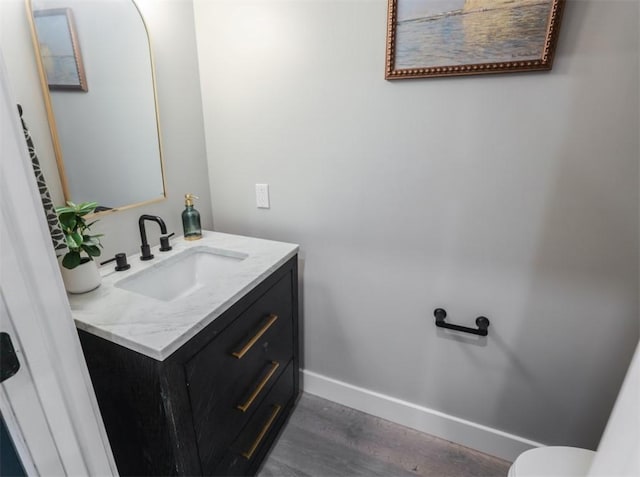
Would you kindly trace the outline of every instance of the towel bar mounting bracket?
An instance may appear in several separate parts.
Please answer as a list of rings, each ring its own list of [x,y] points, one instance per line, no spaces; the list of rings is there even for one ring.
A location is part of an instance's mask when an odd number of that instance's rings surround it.
[[[464,326],[447,323],[444,321],[447,315],[446,310],[440,308],[434,309],[435,323],[437,327],[445,328],[477,335],[482,336],[487,336],[490,323],[489,319],[483,316],[479,316],[475,321],[478,328],[477,329]]]

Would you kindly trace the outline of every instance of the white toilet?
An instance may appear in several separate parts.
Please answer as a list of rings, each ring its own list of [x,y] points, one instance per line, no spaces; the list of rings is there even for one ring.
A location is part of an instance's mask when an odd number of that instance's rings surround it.
[[[553,447],[542,447],[529,450],[519,455],[510,468],[508,473],[508,477],[544,477],[551,476],[574,477],[583,477],[587,476],[596,452],[580,448],[555,446]]]
[[[594,477],[614,476],[619,477],[640,477],[640,413],[638,404],[640,400],[640,343],[636,350],[625,379],[596,452],[579,448],[555,446],[531,449],[520,454],[509,469],[508,477],[571,477],[575,476]]]

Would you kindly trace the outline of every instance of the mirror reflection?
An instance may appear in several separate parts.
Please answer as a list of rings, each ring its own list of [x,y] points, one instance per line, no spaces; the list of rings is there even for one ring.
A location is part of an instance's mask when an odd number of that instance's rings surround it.
[[[126,208],[163,199],[165,191],[153,66],[147,29],[136,4],[131,0],[88,1],[77,0],[27,0],[31,12],[35,47],[39,60],[41,77],[65,200],[76,202],[97,201],[103,210]]]

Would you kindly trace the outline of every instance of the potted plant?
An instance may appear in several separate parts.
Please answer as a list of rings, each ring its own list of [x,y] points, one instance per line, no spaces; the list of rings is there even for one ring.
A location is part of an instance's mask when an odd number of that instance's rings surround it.
[[[89,234],[90,227],[97,221],[86,223],[85,216],[94,212],[98,204],[94,202],[85,202],[78,204],[68,201],[65,206],[55,208],[69,250],[61,259],[61,270],[66,290],[71,293],[83,293],[97,288],[102,281],[96,263],[93,259],[101,254],[101,247],[100,238],[103,234]]]

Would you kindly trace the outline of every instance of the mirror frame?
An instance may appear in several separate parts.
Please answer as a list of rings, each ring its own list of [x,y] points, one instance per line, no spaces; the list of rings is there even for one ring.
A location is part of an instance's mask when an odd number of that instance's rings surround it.
[[[54,112],[44,65],[39,45],[33,11],[32,0],[25,0],[27,15],[30,26],[40,83],[52,142],[62,189],[65,202],[73,200],[70,195],[70,190],[68,181]],[[166,170],[164,161],[159,112],[155,67],[155,63],[148,28],[143,15],[135,0],[130,0],[140,16],[147,38],[151,70],[151,76],[155,110],[156,129],[158,140],[158,148],[162,180],[163,196],[144,201],[100,211],[90,215],[92,217],[105,215],[166,200],[167,196]]]

